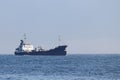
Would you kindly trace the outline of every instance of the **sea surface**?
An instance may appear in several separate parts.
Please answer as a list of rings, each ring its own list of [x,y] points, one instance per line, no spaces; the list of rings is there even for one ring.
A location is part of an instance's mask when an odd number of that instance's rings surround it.
[[[93,54],[89,55],[76,55],[58,56],[24,56],[6,55],[0,55],[0,80],[120,80],[120,55],[116,54],[102,55],[104,54]]]

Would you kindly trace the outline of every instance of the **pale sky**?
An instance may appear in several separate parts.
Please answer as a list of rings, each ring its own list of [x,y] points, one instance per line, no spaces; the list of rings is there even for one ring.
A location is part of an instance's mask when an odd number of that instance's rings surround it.
[[[53,48],[58,45],[58,36],[61,35],[61,44],[67,44],[68,46],[67,50],[69,54],[73,54],[78,53],[80,54],[85,53],[120,53],[120,0],[0,0],[0,50],[0,54],[14,54],[14,52],[15,48],[19,46],[20,41],[19,40],[23,38],[24,33],[26,33],[28,38],[28,41],[34,45],[35,47],[41,45],[39,46],[43,46],[43,48],[48,49]]]

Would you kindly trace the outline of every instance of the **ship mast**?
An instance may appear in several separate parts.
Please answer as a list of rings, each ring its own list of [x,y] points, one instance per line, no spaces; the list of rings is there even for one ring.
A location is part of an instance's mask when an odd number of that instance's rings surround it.
[[[26,43],[26,39],[27,39],[25,32],[24,34],[24,43]]]
[[[58,44],[60,47],[61,43],[61,36],[59,34],[58,39]]]

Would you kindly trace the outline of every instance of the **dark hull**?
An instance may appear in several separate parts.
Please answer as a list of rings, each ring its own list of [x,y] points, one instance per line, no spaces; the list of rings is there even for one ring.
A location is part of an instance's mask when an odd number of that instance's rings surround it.
[[[59,55],[57,56],[62,55],[66,55],[67,53],[65,50],[67,46],[59,46],[55,48],[47,51],[39,51],[25,52],[18,52],[20,53],[16,52],[15,51],[15,55]]]

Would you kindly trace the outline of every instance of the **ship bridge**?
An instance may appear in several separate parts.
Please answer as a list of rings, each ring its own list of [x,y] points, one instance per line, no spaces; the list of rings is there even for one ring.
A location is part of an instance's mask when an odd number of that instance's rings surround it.
[[[16,52],[32,52],[34,49],[33,45],[26,43],[22,40],[21,41],[21,42],[19,46],[16,50]]]

